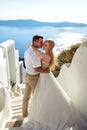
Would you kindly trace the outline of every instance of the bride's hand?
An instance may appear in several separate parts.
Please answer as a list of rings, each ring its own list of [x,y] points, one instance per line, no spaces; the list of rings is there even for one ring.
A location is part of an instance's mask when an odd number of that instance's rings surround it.
[[[36,48],[30,44],[28,44],[28,48],[32,48],[33,50],[33,51],[37,49],[38,48]]]
[[[30,46],[33,50],[33,51],[37,50],[37,48],[31,45]]]

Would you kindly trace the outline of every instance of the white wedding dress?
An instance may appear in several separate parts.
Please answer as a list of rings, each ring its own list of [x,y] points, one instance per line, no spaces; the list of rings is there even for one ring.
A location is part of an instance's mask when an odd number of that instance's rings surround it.
[[[30,116],[28,122],[23,125],[23,129],[26,130],[70,130],[69,128],[75,124],[75,119],[73,118],[77,115],[76,114],[73,107],[70,99],[60,85],[52,73],[51,72],[49,73],[41,73],[33,96],[31,109],[31,113],[28,115]],[[47,67],[47,64],[43,63],[45,64],[42,64],[42,67],[45,68]]]

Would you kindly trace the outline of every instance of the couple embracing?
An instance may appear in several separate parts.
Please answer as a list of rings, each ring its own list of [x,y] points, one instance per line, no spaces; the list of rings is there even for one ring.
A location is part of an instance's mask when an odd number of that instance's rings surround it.
[[[53,49],[55,45],[54,41],[52,40],[45,40],[43,43],[43,37],[38,35],[34,35],[32,41],[32,45],[26,50],[24,58],[25,58],[26,73],[25,80],[25,91],[23,99],[23,107],[22,109],[23,113],[23,117],[27,117],[28,115],[28,103],[32,92],[33,92],[33,96],[31,108],[32,110],[29,114],[30,119],[24,124],[23,129],[26,130],[70,130],[70,128],[75,126],[76,121],[75,119],[76,113],[74,108],[70,99],[58,82],[54,76],[51,71],[51,69],[54,64],[54,59]],[[46,53],[41,52],[38,48],[42,48],[45,52]]]

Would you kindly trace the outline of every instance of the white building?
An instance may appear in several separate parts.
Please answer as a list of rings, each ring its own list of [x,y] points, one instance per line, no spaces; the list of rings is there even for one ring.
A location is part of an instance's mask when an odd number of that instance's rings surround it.
[[[15,42],[12,40],[8,40],[0,44],[0,81],[2,81],[5,85],[7,87],[13,86],[12,85],[17,83],[18,84],[22,83],[23,79],[23,71],[22,73],[23,69],[23,63],[21,60],[19,63],[19,54],[18,50],[15,50]]]

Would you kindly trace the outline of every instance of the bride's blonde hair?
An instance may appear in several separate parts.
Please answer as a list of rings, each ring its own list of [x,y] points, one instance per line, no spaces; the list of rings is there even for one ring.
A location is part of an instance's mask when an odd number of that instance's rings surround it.
[[[53,49],[55,45],[55,42],[52,40],[45,40],[44,43],[47,42],[48,42],[49,46],[49,50],[51,58],[52,58],[50,63],[49,68],[52,70],[54,66],[55,62],[55,58],[54,54]]]

